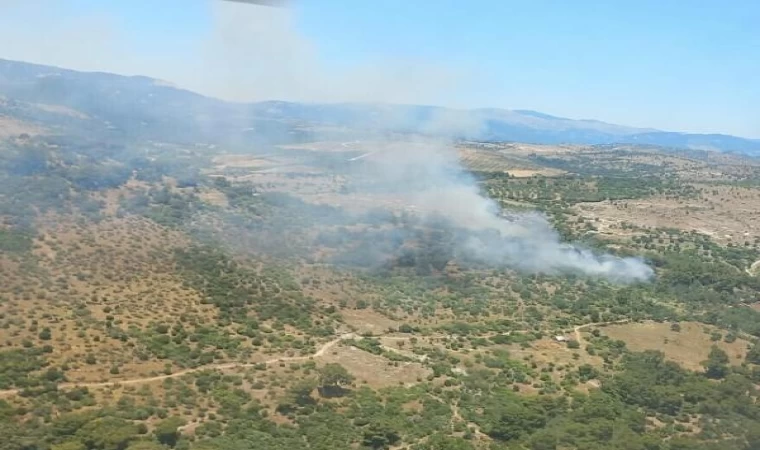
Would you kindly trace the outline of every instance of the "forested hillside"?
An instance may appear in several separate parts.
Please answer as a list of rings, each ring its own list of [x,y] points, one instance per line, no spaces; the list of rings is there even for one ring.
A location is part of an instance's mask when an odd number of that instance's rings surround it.
[[[639,146],[552,146],[486,142],[434,143],[432,153],[418,144],[429,136],[396,135],[373,141],[306,141],[307,134],[284,143],[192,142],[192,134],[157,134],[166,123],[144,135],[114,132],[96,110],[80,111],[74,103],[51,105],[28,98],[3,101],[1,121],[14,121],[0,139],[0,449],[16,450],[457,449],[603,450],[760,449],[760,357],[759,248],[760,164],[755,159],[710,152]],[[461,199],[480,201],[489,208],[473,209]],[[452,160],[442,167],[430,155]]]

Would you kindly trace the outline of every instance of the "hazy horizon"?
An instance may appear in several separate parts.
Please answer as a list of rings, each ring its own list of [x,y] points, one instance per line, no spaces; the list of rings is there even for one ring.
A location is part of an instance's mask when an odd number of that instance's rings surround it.
[[[634,6],[612,7],[589,0],[570,6],[548,0],[538,5],[505,5],[485,0],[479,5],[464,6],[456,2],[400,3],[381,8],[336,0],[320,2],[293,2],[294,8],[279,9],[207,0],[188,1],[168,0],[160,5],[118,0],[105,5],[91,0],[75,0],[62,5],[50,0],[19,1],[0,0],[0,40],[15,43],[0,51],[0,57],[78,70],[149,76],[208,96],[237,101],[372,102],[438,106],[461,109],[493,108],[536,111],[562,118],[599,121],[631,127],[694,133],[717,133],[760,139],[760,85],[751,76],[760,69],[760,58],[754,58],[760,38],[750,19],[760,6],[747,1],[725,6],[713,1],[693,9],[645,1]],[[678,21],[669,21],[666,13],[678,14]]]

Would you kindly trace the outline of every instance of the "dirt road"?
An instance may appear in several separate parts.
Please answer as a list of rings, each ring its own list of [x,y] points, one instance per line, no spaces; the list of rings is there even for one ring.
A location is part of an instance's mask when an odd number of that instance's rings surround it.
[[[298,362],[321,357],[331,348],[344,340],[357,338],[354,334],[350,333],[340,336],[325,344],[314,353],[310,355],[291,357],[280,357],[255,363],[230,363],[206,365],[183,370],[169,374],[129,379],[124,379],[102,382],[71,382],[58,384],[58,389],[70,389],[80,387],[94,388],[103,387],[110,387],[120,385],[134,385],[161,381],[167,379],[181,377],[188,374],[209,370],[227,370],[252,367],[261,364],[269,365],[284,362]],[[574,327],[575,340],[585,349],[587,344],[583,338],[581,331],[589,327],[626,323],[631,321],[627,319],[618,321],[585,324]],[[18,395],[21,389],[10,389],[8,390],[0,390],[0,398]],[[384,349],[408,356],[405,352],[389,347],[383,346]],[[420,362],[424,362],[425,357],[418,356]]]
[[[94,388],[99,387],[110,387],[120,385],[131,385],[155,382],[167,379],[181,377],[188,374],[209,370],[229,370],[239,368],[247,368],[262,364],[270,365],[282,362],[292,362],[303,361],[323,356],[331,348],[346,339],[354,338],[354,334],[345,334],[325,344],[314,353],[310,355],[291,357],[280,357],[256,363],[229,363],[205,365],[168,374],[156,376],[117,380],[104,382],[74,382],[58,384],[58,389],[70,389],[80,387]],[[16,395],[22,390],[20,389],[0,390],[0,398]]]

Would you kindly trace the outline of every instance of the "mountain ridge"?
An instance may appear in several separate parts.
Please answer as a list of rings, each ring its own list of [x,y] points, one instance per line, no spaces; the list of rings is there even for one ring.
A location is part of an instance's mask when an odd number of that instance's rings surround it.
[[[322,135],[315,132],[316,127],[332,127],[344,129],[337,134],[358,135],[369,132],[422,133],[477,140],[526,142],[540,144],[635,144],[733,152],[760,156],[760,140],[721,134],[700,134],[631,127],[590,119],[577,120],[555,116],[536,111],[493,108],[455,109],[436,106],[374,103],[314,103],[279,101],[243,102],[228,102],[174,86],[165,81],[139,75],[126,76],[102,72],[83,72],[57,67],[0,59],[0,97],[31,104],[53,104],[67,107],[99,120],[108,133],[119,132],[124,136],[151,139],[173,139],[204,142],[223,142],[235,137],[236,142],[249,143],[264,140],[274,142],[291,139],[295,135]],[[0,114],[13,115],[9,109],[0,107]]]

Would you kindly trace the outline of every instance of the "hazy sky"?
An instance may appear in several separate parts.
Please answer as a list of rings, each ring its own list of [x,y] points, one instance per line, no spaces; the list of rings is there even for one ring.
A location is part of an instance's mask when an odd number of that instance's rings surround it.
[[[629,125],[693,132],[724,132],[760,139],[760,0],[519,0],[386,0],[373,2],[352,0],[293,0],[290,10],[246,6],[209,0],[0,0],[0,58],[17,59],[83,69],[155,76],[210,95],[239,100],[264,99],[327,101],[387,101],[463,107],[497,107],[534,110],[574,118],[591,118]]]

